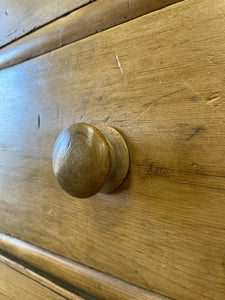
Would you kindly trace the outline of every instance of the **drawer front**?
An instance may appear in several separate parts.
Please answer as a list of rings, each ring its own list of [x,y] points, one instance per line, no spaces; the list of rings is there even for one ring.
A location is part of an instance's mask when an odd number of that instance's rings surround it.
[[[19,299],[28,300],[32,299],[45,300],[61,300],[65,299],[72,300],[97,300],[89,297],[83,298],[77,295],[72,292],[68,291],[54,283],[35,273],[23,266],[7,258],[0,254],[0,290],[1,300],[12,299]]]
[[[83,7],[72,12],[63,17],[59,18],[37,30],[0,49],[0,70],[13,65],[18,64],[24,61],[46,53],[99,32],[146,14],[178,2],[183,0],[165,0],[161,1],[157,0],[133,0],[129,2],[126,0],[99,0],[95,1],[85,0],[78,0],[75,2],[72,0],[60,1],[60,8],[66,8],[66,3],[72,5],[85,5]],[[23,26],[27,26],[24,15],[26,11],[22,5],[22,11],[18,10],[23,22],[17,18],[13,15],[13,19],[6,18],[5,25],[5,30],[2,34],[14,29],[22,22]],[[40,2],[35,2],[39,9],[44,10],[48,17],[55,11],[49,6],[54,3],[56,6],[56,0],[46,2],[40,6]],[[24,1],[25,7],[34,6],[34,1]],[[28,18],[30,26],[32,23],[29,17]],[[1,18],[0,20],[0,28],[4,28],[1,24]],[[1,35],[0,42],[4,39]],[[6,0],[8,6],[10,1]],[[16,6],[14,0],[12,5]],[[6,9],[6,4],[2,6]],[[34,10],[37,14],[38,9]]]
[[[224,1],[190,0],[142,17],[127,23],[0,72],[0,148],[1,152],[0,161],[1,168],[0,181],[0,227],[3,232],[148,289],[176,299],[224,299],[225,292],[224,279],[225,247],[225,187],[224,92],[224,64],[225,42],[224,19],[225,6]],[[116,128],[125,136],[131,155],[131,166],[128,178],[118,191],[110,195],[101,194],[85,199],[72,198],[59,187],[52,171],[52,150],[58,134],[68,125],[81,121],[97,125],[107,124]]]
[[[61,0],[60,2],[56,0],[47,0],[49,1],[41,0],[37,1],[33,0],[24,0],[19,2],[11,0],[1,0],[0,7],[1,18],[0,19],[0,27],[1,31],[0,42],[0,47],[11,42],[44,25],[61,16],[86,4],[91,1],[85,0],[77,0],[73,1],[69,0]]]

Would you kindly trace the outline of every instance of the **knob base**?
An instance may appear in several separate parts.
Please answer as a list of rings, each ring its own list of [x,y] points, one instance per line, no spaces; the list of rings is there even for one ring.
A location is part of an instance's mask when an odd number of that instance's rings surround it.
[[[111,154],[112,162],[111,172],[108,181],[100,192],[105,193],[111,193],[117,189],[123,182],[127,176],[129,170],[130,158],[128,148],[126,143],[124,139],[120,133],[115,129],[111,127],[104,125],[100,126],[98,126],[98,127],[105,137],[109,145]]]

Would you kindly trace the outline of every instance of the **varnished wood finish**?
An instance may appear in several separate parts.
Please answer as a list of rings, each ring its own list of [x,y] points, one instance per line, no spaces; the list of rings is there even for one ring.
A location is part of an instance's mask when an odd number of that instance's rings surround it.
[[[0,255],[0,296],[1,300],[6,299],[26,299],[30,300],[41,299],[61,299],[80,300],[84,299],[65,289],[57,285],[53,282],[43,277],[23,266],[10,259],[9,259],[2,255]]]
[[[111,161],[112,159],[111,170],[110,175],[108,180],[105,184],[101,191],[103,193],[111,193],[116,191],[121,185],[125,181],[128,174],[130,162],[130,156],[128,148],[125,140],[123,136],[115,129],[109,126],[103,125],[98,127],[105,137],[110,147]]]
[[[5,264],[0,261],[0,296],[1,300],[17,299],[30,300],[30,299],[35,300],[47,300],[45,299],[54,300],[58,300],[73,299],[79,300],[83,299],[79,297],[67,298],[55,292],[48,287],[45,286],[32,279],[13,268],[12,268]]]
[[[0,227],[2,232],[10,234],[79,262],[175,299],[224,300],[225,291],[224,278],[225,246],[224,232],[225,228],[225,157],[224,120],[225,78],[224,65],[225,59],[224,0],[191,0],[176,4],[57,50],[0,72],[0,147],[1,151],[0,160],[1,169],[0,180]],[[82,121],[97,125],[106,124],[119,129],[126,138],[131,154],[131,168],[127,181],[116,194],[108,195],[99,194],[89,199],[77,200],[65,195],[57,183],[52,170],[51,156],[55,140],[59,133],[70,124]]]
[[[149,300],[166,300],[167,298],[147,291],[143,289],[125,282],[93,269],[47,251],[3,234],[0,234],[0,248],[34,266],[76,287],[99,299],[116,300],[138,300],[142,299]]]
[[[87,198],[93,196],[101,190],[107,181],[110,175],[112,162],[109,145],[106,139],[100,130],[90,124],[84,123],[77,123],[71,125],[62,132],[57,139],[54,147],[53,156],[53,167],[54,173],[59,183],[66,192],[75,197],[82,198]]]
[[[98,0],[74,12],[69,15],[59,19],[52,23],[26,36],[1,50],[0,51],[0,69],[2,69],[17,64],[34,57],[41,55],[50,51],[86,37],[132,19],[180,1],[180,0],[116,0]]]
[[[129,155],[127,146],[121,135],[114,129],[108,126],[101,126],[98,128],[90,124],[84,123],[75,123],[65,129],[60,134],[56,141],[53,152],[53,167],[54,173],[59,183],[66,192],[75,197],[82,198],[87,198],[92,196],[101,191],[108,192],[112,192],[118,188],[124,180],[127,174],[129,166]]]
[[[0,47],[11,42],[16,39],[45,24],[73,10],[78,8],[83,5],[91,1],[88,0],[77,0],[73,1],[69,0],[47,0],[49,1],[41,0],[38,1],[34,0],[25,0],[21,1],[7,0],[1,0],[0,5]]]

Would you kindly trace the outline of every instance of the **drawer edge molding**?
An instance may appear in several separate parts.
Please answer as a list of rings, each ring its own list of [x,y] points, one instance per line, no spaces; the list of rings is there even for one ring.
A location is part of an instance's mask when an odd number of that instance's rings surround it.
[[[137,300],[141,299],[150,300],[165,300],[169,298],[146,290],[105,273],[99,271],[66,258],[54,253],[52,253],[46,250],[0,232],[0,249],[13,256],[53,276],[58,279],[75,287],[82,291],[99,299],[103,299],[114,300],[119,299],[128,300]]]
[[[30,59],[44,54],[61,47],[74,42],[85,38],[94,34],[128,21],[146,14],[184,0],[172,0],[160,1],[154,0],[150,1],[142,0],[135,0],[131,1],[123,0],[98,0],[75,11],[70,14],[60,18],[53,22],[33,32],[6,46],[0,50],[0,70],[23,62]]]
[[[8,267],[11,271],[20,276],[24,277],[32,282],[36,283],[39,286],[53,293],[53,296],[58,297],[58,295],[60,299],[77,300],[83,300],[88,299],[79,296],[64,288],[60,286],[46,278],[34,272],[28,268],[18,263],[13,260],[8,258],[1,254],[0,255],[0,266],[1,264],[5,267]],[[33,287],[28,286],[26,287],[28,291]],[[12,293],[10,289],[9,294],[9,296],[12,296]],[[1,285],[0,287],[0,293],[1,291]],[[1,280],[0,278],[0,281],[2,284]],[[16,291],[16,289],[13,290]],[[93,299],[95,298],[90,298]]]
[[[78,0],[74,1],[68,0],[63,0],[57,3],[57,1],[53,0],[46,1],[40,0],[41,1],[29,0],[18,1],[10,0],[0,0],[0,9],[1,13],[0,24],[1,33],[0,42],[0,49],[7,45],[24,36],[54,21],[63,16],[72,12],[89,3],[94,0]]]

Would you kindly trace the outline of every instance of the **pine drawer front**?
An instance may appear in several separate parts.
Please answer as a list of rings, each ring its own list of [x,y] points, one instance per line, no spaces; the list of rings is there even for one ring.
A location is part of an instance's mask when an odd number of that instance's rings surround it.
[[[224,110],[225,80],[224,65],[225,60],[224,1],[192,0],[179,3],[82,40],[0,72],[0,91],[1,95],[0,110],[0,227],[2,232],[147,289],[175,299],[224,299],[225,294],[224,275],[225,251],[225,167]],[[52,152],[56,138],[65,127],[80,121],[97,125],[109,125],[119,130],[126,139],[131,155],[130,172],[126,181],[117,192],[110,194],[98,194],[92,198],[80,199],[70,197],[59,187],[52,170]]]
[[[10,43],[35,30],[74,10],[90,2],[90,0],[77,0],[73,1],[69,0],[61,0],[60,2],[56,0],[47,0],[49,1],[41,0],[38,1],[34,0],[25,0],[21,1],[5,0],[1,0],[0,7],[1,18],[0,19],[0,28],[1,32],[0,41],[0,47]]]

